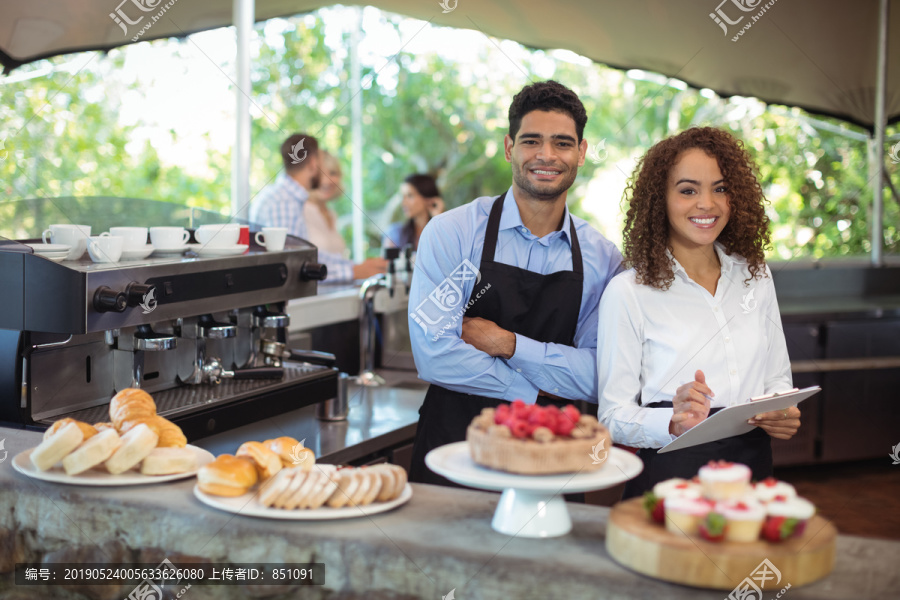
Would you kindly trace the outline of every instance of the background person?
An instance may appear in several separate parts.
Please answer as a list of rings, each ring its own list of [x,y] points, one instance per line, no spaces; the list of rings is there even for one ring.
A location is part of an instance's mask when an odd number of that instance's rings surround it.
[[[392,224],[388,229],[383,239],[383,247],[390,248],[394,247],[403,248],[408,245],[412,245],[413,250],[417,250],[420,237],[425,227],[431,218],[443,212],[444,204],[439,192],[436,181],[432,176],[425,174],[413,174],[406,177],[400,188],[402,199],[402,209],[407,221]]]
[[[709,127],[691,129],[654,145],[637,165],[625,196],[630,198],[624,233],[624,262],[631,269],[613,278],[600,301],[598,330],[599,420],[609,428],[614,442],[638,448],[645,470],[626,485],[625,498],[639,495],[658,482],[673,477],[692,478],[707,461],[721,459],[747,464],[759,481],[773,473],[770,437],[789,440],[800,426],[800,411],[796,407],[756,416],[757,428],[747,434],[658,455],[657,450],[719,409],[747,401],[750,397],[792,389],[791,370],[772,278],[763,256],[770,237],[763,196],[750,156],[730,133]]]

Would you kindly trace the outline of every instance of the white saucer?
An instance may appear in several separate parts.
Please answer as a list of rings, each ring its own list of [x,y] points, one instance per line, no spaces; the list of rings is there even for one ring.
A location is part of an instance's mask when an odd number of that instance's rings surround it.
[[[164,248],[156,247],[154,245],[153,253],[162,255],[163,254],[178,254],[182,253],[188,249],[189,245],[187,244],[183,244],[175,247]]]
[[[245,244],[239,244],[234,246],[220,247],[205,246],[202,244],[189,244],[188,247],[201,256],[230,256],[242,254],[247,250],[249,246]]]
[[[45,255],[50,254],[67,254],[71,250],[71,246],[63,244],[55,244],[36,243],[32,244],[26,244],[33,249],[36,254],[41,254]]]
[[[145,246],[135,249],[123,250],[121,257],[121,260],[139,260],[147,257],[156,250],[152,244],[146,244]]]

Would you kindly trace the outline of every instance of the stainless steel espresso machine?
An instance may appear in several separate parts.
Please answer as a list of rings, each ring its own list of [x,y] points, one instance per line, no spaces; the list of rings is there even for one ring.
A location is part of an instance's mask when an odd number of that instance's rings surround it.
[[[292,351],[275,363],[263,351],[285,341],[289,318],[284,312],[287,300],[316,294],[317,281],[325,276],[325,267],[317,263],[317,249],[303,240],[289,237],[284,251],[268,252],[254,243],[252,236],[248,252],[232,256],[203,256],[191,253],[112,263],[92,263],[87,254],[79,260],[56,262],[33,253],[29,245],[0,238],[0,422],[39,429],[66,415],[87,422],[108,421],[108,402],[117,391],[127,387],[142,387],[154,397],[160,414],[180,425],[190,440],[335,397],[338,373],[331,354]]]

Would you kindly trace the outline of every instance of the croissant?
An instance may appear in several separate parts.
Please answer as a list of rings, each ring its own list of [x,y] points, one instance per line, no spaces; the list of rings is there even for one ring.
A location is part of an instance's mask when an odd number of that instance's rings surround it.
[[[110,402],[109,415],[114,426],[121,434],[128,430],[123,428],[123,424],[127,421],[133,422],[146,420],[156,416],[156,406],[151,396],[143,390],[135,388],[126,388],[117,393]]]
[[[45,440],[69,423],[75,423],[82,432],[84,441],[98,433],[98,430],[92,425],[66,417],[55,422],[44,432],[43,439]]]

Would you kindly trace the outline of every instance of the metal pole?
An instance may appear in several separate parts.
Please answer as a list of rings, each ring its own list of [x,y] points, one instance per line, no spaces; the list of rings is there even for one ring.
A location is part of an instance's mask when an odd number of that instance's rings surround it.
[[[871,261],[873,266],[883,266],[883,200],[885,119],[885,106],[887,63],[888,31],[888,0],[880,0],[879,4],[878,25],[878,44],[875,103],[875,116],[873,142],[873,147],[869,157],[873,160],[870,178],[873,193],[871,243],[872,248]]]
[[[232,154],[232,219],[247,219],[249,214],[250,187],[249,183],[251,128],[250,105],[250,94],[252,90],[250,82],[250,39],[253,29],[255,10],[255,0],[233,0],[233,20],[236,30],[236,83],[235,90],[236,104],[235,125],[235,142]]]
[[[364,209],[362,170],[362,154],[363,150],[362,129],[362,122],[361,71],[358,53],[362,23],[362,7],[356,7],[356,19],[351,31],[351,46],[350,51],[351,57],[351,74],[350,78],[352,99],[351,104],[352,145],[351,182],[353,208],[352,212],[353,260],[358,263],[365,259],[364,237]]]

